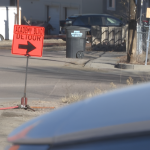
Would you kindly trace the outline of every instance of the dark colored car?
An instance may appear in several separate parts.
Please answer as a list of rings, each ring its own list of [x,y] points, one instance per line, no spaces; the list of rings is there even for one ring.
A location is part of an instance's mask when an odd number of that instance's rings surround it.
[[[103,26],[105,27],[110,26],[114,26],[119,27],[124,25],[122,21],[110,15],[106,14],[85,14],[81,15],[76,15],[72,16],[67,19],[65,20],[67,21],[61,21],[61,27],[63,27],[63,33],[65,32],[64,27],[69,26],[78,26],[85,27],[91,29],[91,26]]]
[[[150,150],[150,102],[149,95],[150,83],[148,84],[140,85],[124,89],[99,96],[83,101],[79,102],[63,108],[54,111],[44,115],[36,118],[28,122],[14,130],[8,137],[8,141],[15,145],[7,149],[8,150],[14,149],[17,150]]]

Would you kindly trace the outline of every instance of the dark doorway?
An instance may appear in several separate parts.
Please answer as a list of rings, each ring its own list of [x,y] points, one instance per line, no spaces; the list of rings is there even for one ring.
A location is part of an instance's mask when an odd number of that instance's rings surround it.
[[[10,0],[10,6],[16,6],[17,4],[17,0]]]
[[[67,7],[65,7],[64,9],[65,17],[65,21],[67,18]]]

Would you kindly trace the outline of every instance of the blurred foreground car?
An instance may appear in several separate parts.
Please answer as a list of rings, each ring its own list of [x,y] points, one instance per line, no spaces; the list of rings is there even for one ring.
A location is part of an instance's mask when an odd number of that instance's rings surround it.
[[[136,86],[131,87],[92,98],[91,99],[76,103],[66,107],[56,110],[52,112],[36,118],[26,123],[15,130],[8,136],[8,141],[15,145],[8,150],[150,150],[150,100],[149,98],[150,84],[146,84],[142,85]]]

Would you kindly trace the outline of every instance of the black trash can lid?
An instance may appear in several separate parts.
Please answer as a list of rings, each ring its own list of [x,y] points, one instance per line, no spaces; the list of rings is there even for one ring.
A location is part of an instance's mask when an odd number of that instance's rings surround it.
[[[68,30],[79,30],[90,31],[90,29],[88,28],[77,26],[69,26],[65,28]]]

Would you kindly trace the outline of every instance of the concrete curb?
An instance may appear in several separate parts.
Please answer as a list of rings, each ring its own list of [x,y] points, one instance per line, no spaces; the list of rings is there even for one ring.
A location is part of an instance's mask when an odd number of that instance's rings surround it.
[[[121,63],[117,64],[113,67],[120,69],[134,69],[134,65],[132,64],[126,64]]]
[[[144,66],[146,65],[141,65],[127,64],[120,63],[115,65],[111,64],[113,65],[109,64],[97,63],[93,62],[93,60],[92,60],[88,62],[87,62],[84,67],[85,68],[100,69],[121,69],[126,70],[141,71],[150,71],[150,65]]]
[[[114,65],[109,64],[97,63],[96,63],[92,61],[94,60],[90,61],[89,62],[85,64],[84,68],[88,68],[99,69],[114,69]]]
[[[145,71],[150,70],[150,65],[145,66],[147,65],[140,65],[128,64],[118,63],[120,64],[117,64],[116,63],[115,68],[122,69],[128,69],[140,71]]]

